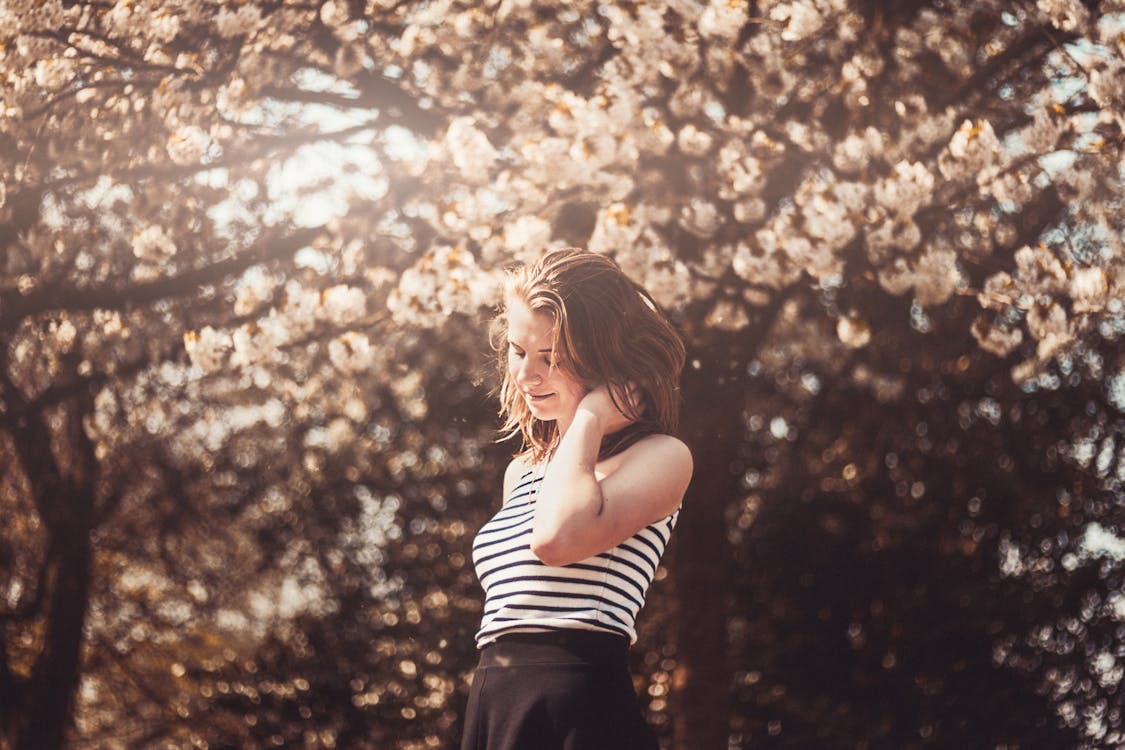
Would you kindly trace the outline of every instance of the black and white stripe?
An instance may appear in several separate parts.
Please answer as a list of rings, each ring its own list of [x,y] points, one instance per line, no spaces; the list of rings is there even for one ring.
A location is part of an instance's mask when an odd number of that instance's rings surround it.
[[[529,550],[536,495],[543,472],[530,469],[523,474],[497,514],[483,526],[473,542],[473,563],[485,592],[485,610],[476,639],[479,648],[507,632],[532,632],[572,628],[618,633],[636,641],[635,621],[680,511],[646,527],[613,549],[561,568],[544,564]]]

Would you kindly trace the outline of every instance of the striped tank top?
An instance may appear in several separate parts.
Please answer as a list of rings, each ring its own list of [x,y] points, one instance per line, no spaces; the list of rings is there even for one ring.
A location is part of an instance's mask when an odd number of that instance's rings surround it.
[[[505,633],[577,629],[616,633],[628,637],[630,644],[636,640],[635,621],[680,511],[642,529],[612,549],[567,566],[547,566],[531,552],[530,543],[536,498],[544,468],[525,471],[497,514],[482,527],[473,543],[472,554],[474,566],[485,592],[484,615],[475,640],[479,649]]]

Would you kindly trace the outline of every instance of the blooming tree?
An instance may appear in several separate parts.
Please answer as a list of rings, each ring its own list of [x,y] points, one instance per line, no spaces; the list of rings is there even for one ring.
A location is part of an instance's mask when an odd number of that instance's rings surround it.
[[[787,480],[813,476],[809,498],[837,491],[870,501],[885,489],[905,504],[882,509],[883,519],[938,518],[908,504],[927,495],[921,475],[941,464],[926,430],[967,431],[990,457],[1017,454],[995,436],[1032,431],[1021,453],[1062,452],[1071,488],[1048,503],[1059,524],[1082,486],[1106,496],[1121,492],[1125,256],[1122,193],[1125,110],[1125,6],[1120,1],[932,2],[673,0],[664,4],[351,0],[249,2],[4,0],[0,8],[0,476],[5,515],[17,519],[0,541],[0,727],[11,748],[139,743],[439,747],[454,734],[476,607],[466,545],[488,510],[504,452],[491,444],[492,407],[481,396],[487,353],[480,316],[496,303],[502,269],[548,248],[577,244],[611,255],[669,311],[690,344],[684,429],[698,461],[667,579],[671,630],[643,661],[650,717],[678,747],[722,747],[738,736],[785,741],[788,722],[753,714],[756,667],[730,675],[726,656],[758,638],[737,594],[749,528],[789,533],[794,521],[774,504]],[[1111,637],[1073,665],[1044,674],[1061,725],[1092,747],[1121,741],[1122,722],[1099,693],[1119,670]],[[950,544],[977,561],[996,550],[1002,588],[1038,574],[1056,552],[1074,574],[1102,559],[1083,535],[1047,544],[1011,523]],[[997,643],[996,661],[1015,670],[1048,651],[1056,635],[1024,641],[1015,621]],[[878,430],[891,413],[910,429],[873,448],[851,424]],[[897,550],[914,542],[888,520],[864,532]],[[1099,500],[1080,515],[1112,530],[1121,504]],[[950,472],[969,472],[965,437],[945,441]],[[984,501],[967,481],[943,489],[978,516]],[[1025,400],[1059,405],[1049,418],[1010,421]],[[1103,595],[1084,622],[1114,622],[1120,603]],[[840,623],[854,649],[866,648],[871,624]],[[1039,438],[1056,426],[1068,439],[1048,448]],[[988,389],[959,402],[953,387]],[[732,594],[714,599],[716,570]],[[1064,416],[1079,392],[1085,415]],[[763,590],[785,578],[751,579]],[[222,709],[210,726],[195,717]]]

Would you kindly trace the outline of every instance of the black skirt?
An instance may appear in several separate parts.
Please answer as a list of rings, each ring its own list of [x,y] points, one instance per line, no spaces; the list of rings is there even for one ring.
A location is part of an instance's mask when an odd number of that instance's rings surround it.
[[[658,742],[642,716],[628,669],[628,641],[622,636],[590,631],[571,630],[542,633],[509,633],[483,648],[469,694],[461,750],[657,750]]]

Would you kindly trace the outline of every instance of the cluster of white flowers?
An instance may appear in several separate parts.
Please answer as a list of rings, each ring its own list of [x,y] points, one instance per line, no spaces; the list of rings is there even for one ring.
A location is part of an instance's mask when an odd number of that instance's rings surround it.
[[[867,229],[865,247],[867,255],[873,264],[882,265],[892,257],[910,252],[921,242],[921,230],[912,218],[890,216]]]
[[[378,359],[377,355],[378,349],[372,346],[366,334],[349,331],[331,340],[328,346],[329,359],[335,367],[343,372],[350,373],[365,371],[373,369]]]
[[[607,22],[606,36],[619,51],[619,58],[606,65],[606,78],[616,79],[619,86],[637,87],[661,77],[666,79],[689,78],[699,64],[698,54],[673,35],[667,32],[664,8],[659,4],[638,4],[634,10],[628,10],[617,4],[604,3],[598,7]],[[693,3],[691,8],[681,3],[681,10],[685,10],[685,22],[689,24],[698,11],[698,5]]]
[[[793,0],[789,2],[779,2],[770,9],[769,18],[774,21],[785,23],[780,35],[783,40],[789,42],[800,41],[814,35],[824,27],[826,20],[811,1],[805,0]]]
[[[741,138],[729,140],[720,150],[718,156],[718,171],[724,180],[719,188],[719,196],[726,200],[732,200],[755,192],[759,189],[763,172],[761,162],[749,152],[745,140]]]
[[[776,246],[776,238],[771,229],[763,229],[758,234],[759,245],[757,248],[746,242],[739,243],[735,249],[731,260],[732,268],[738,276],[753,284],[780,290],[800,279],[801,269],[791,262]]]
[[[1000,144],[990,122],[986,120],[977,121],[965,120],[954,134],[946,149],[939,158],[939,170],[948,180],[958,180],[969,176],[980,175],[999,158]]]
[[[397,286],[388,297],[387,305],[396,323],[429,327],[434,327],[443,323],[448,316],[455,313],[473,314],[482,308],[497,303],[500,286],[500,274],[482,270],[471,253],[461,248],[442,246],[431,249],[414,265],[403,272]]]
[[[1069,283],[1069,291],[1072,302],[1072,309],[1077,313],[1097,312],[1105,308],[1111,298],[1122,299],[1125,295],[1125,289],[1116,289],[1117,294],[1111,297],[1106,272],[1100,267],[1083,267],[1073,271]],[[1118,286],[1125,286],[1125,279],[1118,277]]]
[[[1047,106],[1041,106],[1035,110],[1032,123],[1019,132],[1024,146],[1030,153],[1045,154],[1054,150],[1061,135],[1068,129],[1069,125],[1066,119],[1060,116]]]
[[[519,261],[526,261],[539,254],[549,246],[552,230],[551,223],[540,217],[526,215],[505,223],[502,238],[502,245],[509,255]]]
[[[235,76],[226,83],[220,86],[216,95],[216,107],[221,114],[230,119],[237,120],[256,104],[250,96],[250,91],[245,80],[239,76]]]
[[[857,315],[845,315],[838,318],[836,332],[839,339],[846,347],[853,349],[859,349],[864,347],[871,341],[871,328],[867,321]]]
[[[483,184],[489,181],[492,169],[499,155],[484,133],[477,128],[471,117],[458,117],[451,121],[444,137],[443,146],[453,164],[464,178],[473,184]]]
[[[324,318],[335,324],[351,324],[366,315],[366,297],[362,291],[356,287],[345,285],[337,285],[324,290],[321,296],[321,308]]]
[[[833,151],[833,164],[837,170],[846,173],[858,173],[865,169],[876,158],[882,155],[884,148],[882,133],[873,127],[868,127],[861,133],[852,131],[841,141],[836,145]]]
[[[145,229],[134,232],[132,244],[133,255],[143,261],[157,263],[167,260],[176,254],[177,249],[174,242],[165,231],[164,227],[157,225],[149,225]]]
[[[680,151],[689,156],[704,156],[709,152],[713,144],[714,139],[711,134],[701,130],[692,124],[688,124],[680,130],[677,136],[677,144]]]
[[[238,5],[233,11],[226,3],[220,7],[219,11],[214,18],[214,26],[219,35],[225,38],[253,35],[263,24],[261,9],[255,4],[251,2]]]
[[[629,248],[636,244],[644,227],[631,210],[622,203],[614,203],[599,210],[593,232],[586,247],[592,252],[607,254],[613,254],[623,248]]]
[[[280,281],[275,275],[265,272],[260,268],[255,268],[243,274],[236,286],[235,292],[234,311],[236,315],[244,316],[252,313],[270,298]]]
[[[800,210],[805,232],[812,237],[823,250],[835,254],[851,241],[857,233],[856,218],[862,210],[866,189],[858,183],[842,183],[834,180],[828,181],[823,175],[814,175],[804,181],[794,194],[794,201]],[[819,279],[831,274],[835,264],[819,264],[821,270],[815,274]]]
[[[934,176],[923,163],[900,161],[895,166],[892,174],[879,180],[874,187],[875,202],[890,213],[905,217],[913,217],[921,207],[929,203],[934,188]]]
[[[337,28],[346,25],[350,20],[350,12],[348,7],[348,3],[341,0],[326,0],[320,9],[320,20],[327,28]]]
[[[1125,132],[1125,64],[1118,60],[1113,60],[1106,63],[1100,68],[1092,72],[1087,88],[1087,92],[1090,96],[1103,110],[1103,118],[1115,120],[1121,130]]]
[[[159,42],[166,44],[177,37],[181,29],[182,21],[179,8],[171,7],[180,3],[162,3],[157,0],[118,0],[111,9],[103,15],[103,22],[110,33],[114,35],[137,37],[141,36],[150,37]]]
[[[748,17],[748,4],[746,0],[710,0],[700,17],[698,23],[699,32],[705,39],[718,40],[729,43],[737,37]]]
[[[274,329],[263,330],[257,323],[250,322],[238,327],[230,335],[231,345],[230,366],[240,368],[249,368],[267,361],[276,351],[275,343],[270,335],[262,335]]]
[[[980,315],[972,324],[970,331],[982,349],[1000,357],[1006,356],[1017,348],[1023,342],[1023,334],[1021,329],[997,324],[989,321],[988,316]]]
[[[57,56],[38,60],[34,68],[34,82],[40,87],[46,89],[55,89],[66,85],[74,80],[76,72],[76,66],[73,60],[66,57]]]
[[[1074,331],[1065,311],[1057,302],[1053,301],[1045,305],[1034,304],[1028,311],[1026,318],[1027,329],[1038,342],[1036,355],[1041,360],[1046,360],[1072,341],[1074,337]]]
[[[191,125],[180,129],[169,137],[166,148],[169,156],[176,165],[187,166],[198,164],[206,154],[211,144],[211,139],[207,132],[197,126]]]
[[[408,419],[415,420],[424,420],[428,413],[428,404],[425,398],[421,372],[416,369],[411,371],[402,377],[393,379],[390,384],[391,390],[400,408]]]
[[[1087,24],[1089,19],[1088,10],[1077,0],[1037,0],[1037,8],[1048,17],[1051,23],[1061,30],[1066,31],[1073,31],[1079,27]]]
[[[233,343],[230,334],[213,329],[210,325],[197,332],[189,331],[184,333],[183,338],[185,350],[193,365],[206,374],[218,370],[223,364],[227,353],[232,347]]]
[[[881,286],[891,294],[901,295],[913,289],[916,302],[924,307],[945,303],[966,282],[958,266],[956,252],[949,248],[938,245],[929,247],[912,263],[902,256],[897,257],[888,265],[882,267],[877,276]]]

